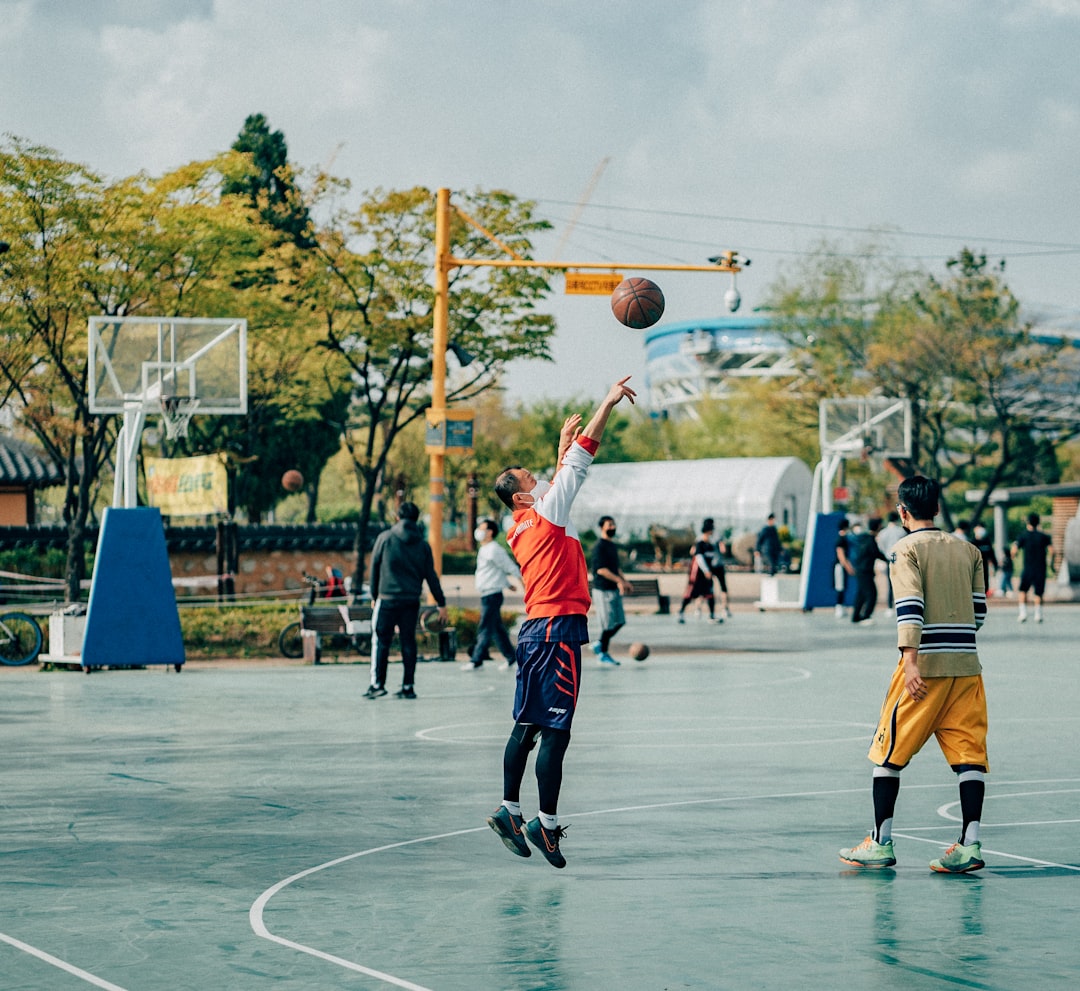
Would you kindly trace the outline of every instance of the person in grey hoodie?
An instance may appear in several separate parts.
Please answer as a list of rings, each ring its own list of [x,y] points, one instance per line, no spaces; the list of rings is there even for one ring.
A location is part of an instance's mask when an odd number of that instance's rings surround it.
[[[447,615],[445,597],[434,565],[433,554],[418,525],[419,509],[415,503],[403,501],[398,512],[398,521],[376,539],[372,554],[370,577],[370,592],[374,605],[372,620],[375,642],[371,665],[371,682],[363,697],[373,699],[385,696],[390,647],[396,627],[399,633],[403,672],[402,689],[396,693],[398,698],[415,699],[414,677],[417,660],[416,629],[424,581],[438,606],[440,622],[446,623]]]

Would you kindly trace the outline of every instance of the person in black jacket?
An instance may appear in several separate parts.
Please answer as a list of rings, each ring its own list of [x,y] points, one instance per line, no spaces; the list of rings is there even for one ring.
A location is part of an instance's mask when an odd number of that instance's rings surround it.
[[[876,541],[883,521],[876,517],[868,520],[868,532],[858,534],[849,539],[849,557],[854,570],[856,585],[856,594],[851,621],[856,624],[871,622],[871,615],[877,602],[876,573],[876,561],[889,561],[881,551]]]
[[[384,697],[390,647],[396,627],[399,634],[403,671],[402,689],[395,694],[401,699],[415,699],[414,677],[417,660],[416,629],[423,585],[425,581],[438,607],[440,621],[446,623],[447,617],[445,597],[434,564],[432,552],[418,525],[419,509],[413,502],[402,502],[398,522],[377,537],[372,554],[370,580],[370,593],[374,604],[372,622],[375,639],[371,669],[371,683],[363,697],[370,699]]]

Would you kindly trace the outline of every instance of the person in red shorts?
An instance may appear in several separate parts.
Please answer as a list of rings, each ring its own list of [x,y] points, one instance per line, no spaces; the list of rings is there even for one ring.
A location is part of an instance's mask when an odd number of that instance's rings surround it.
[[[613,385],[583,430],[578,413],[567,418],[560,432],[556,472],[550,484],[519,465],[502,470],[495,483],[495,492],[513,514],[513,522],[506,539],[521,570],[526,616],[517,636],[517,676],[513,716],[515,723],[503,753],[503,802],[486,820],[510,851],[521,857],[531,856],[531,842],[555,868],[567,865],[559,846],[565,832],[558,822],[557,807],[566,752],[580,684],[582,644],[588,642],[587,614],[591,604],[588,569],[578,534],[570,520],[571,508],[596,453],[611,411],[626,397],[632,404],[637,394],[627,386],[629,375]],[[535,765],[539,796],[539,815],[524,823],[520,802],[520,790],[529,754],[540,743]]]

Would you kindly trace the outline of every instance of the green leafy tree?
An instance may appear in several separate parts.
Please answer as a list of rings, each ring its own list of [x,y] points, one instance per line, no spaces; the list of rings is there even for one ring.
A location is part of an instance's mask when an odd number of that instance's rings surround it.
[[[318,248],[305,290],[321,323],[321,347],[340,362],[352,385],[352,404],[343,439],[354,463],[360,501],[355,581],[362,581],[369,523],[378,495],[386,482],[389,455],[402,429],[420,418],[431,403],[435,197],[429,190],[375,191],[356,208],[331,208],[344,184],[324,176],[315,183],[315,201],[329,218],[317,233]],[[507,363],[520,358],[548,359],[553,318],[535,310],[550,288],[544,276],[523,268],[458,268],[450,272],[449,341],[473,357],[467,367],[453,362],[447,382],[447,402],[465,403],[494,386]],[[501,191],[479,191],[457,197],[462,207],[475,221],[522,257],[529,257],[531,235],[550,226],[533,215],[534,205]],[[457,259],[501,258],[503,249],[459,217],[451,227],[451,251]]]
[[[287,141],[282,131],[272,131],[264,114],[252,114],[247,117],[240,133],[232,146],[233,150],[249,156],[253,167],[246,173],[226,179],[222,191],[227,195],[238,195],[246,197],[265,225],[290,238],[300,248],[314,247],[309,212],[296,182],[288,157]]]
[[[1035,341],[1020,320],[1018,303],[1004,282],[1002,268],[988,265],[986,257],[964,249],[947,264],[945,277],[896,269],[871,252],[864,262],[829,251],[811,258],[796,277],[778,280],[771,304],[782,332],[802,352],[807,373],[801,388],[810,399],[877,394],[910,399],[913,425],[912,469],[941,479],[943,487],[969,487],[977,478],[987,485],[986,499],[972,514],[977,519],[994,487],[1031,474],[1030,445],[1035,435],[1054,446],[1077,433],[1075,373],[1071,359],[1059,346]]]
[[[15,407],[19,421],[66,471],[62,515],[68,534],[68,596],[77,599],[85,572],[86,534],[103,468],[109,464],[116,438],[116,417],[91,415],[87,364],[87,318],[91,315],[218,315],[229,292],[226,287],[257,250],[252,247],[258,236],[247,218],[247,207],[218,194],[222,176],[247,167],[235,155],[189,165],[157,179],[141,175],[110,184],[83,166],[65,161],[55,151],[12,138],[0,149],[0,226],[11,249],[0,257],[0,375],[6,400]]]

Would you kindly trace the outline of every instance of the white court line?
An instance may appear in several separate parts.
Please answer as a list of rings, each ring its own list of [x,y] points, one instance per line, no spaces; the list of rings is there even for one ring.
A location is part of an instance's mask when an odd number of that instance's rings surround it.
[[[249,922],[254,933],[260,937],[355,972],[361,973],[409,991],[433,991],[428,988],[271,933],[264,922],[264,911],[271,898],[296,881],[361,857],[418,844],[485,831],[486,826],[469,828],[411,839],[356,852],[304,870],[282,880],[266,890],[258,897],[249,910]],[[868,787],[721,797],[629,806],[573,813],[576,818],[702,805],[793,798],[806,798],[865,793]],[[995,855],[1039,865],[1080,871],[1080,867],[1058,864],[1001,852],[987,850]],[[1073,783],[1079,779],[1055,779],[1048,781],[1020,781],[1003,783],[1010,785],[1029,785],[1047,783]],[[909,786],[908,790],[925,790],[954,786],[950,784],[922,784]],[[895,833],[898,837],[939,845],[942,841]]]
[[[1041,866],[1052,867],[1073,871],[1080,872],[1080,866],[1065,864],[1038,859],[987,848],[984,848],[984,852],[997,856]],[[892,836],[914,841],[928,843],[940,847],[942,841],[893,831]]]
[[[0,941],[7,943],[12,946],[51,965],[106,991],[126,991],[119,986],[103,979],[97,977],[46,952],[8,935],[0,932]]]

